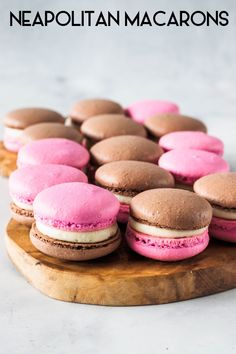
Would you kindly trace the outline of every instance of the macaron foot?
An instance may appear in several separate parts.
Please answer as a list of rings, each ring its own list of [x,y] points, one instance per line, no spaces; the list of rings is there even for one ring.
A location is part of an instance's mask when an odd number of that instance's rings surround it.
[[[13,219],[18,222],[27,226],[31,226],[34,221],[34,218],[33,211],[20,208],[14,203],[13,202],[10,204],[10,208]]]

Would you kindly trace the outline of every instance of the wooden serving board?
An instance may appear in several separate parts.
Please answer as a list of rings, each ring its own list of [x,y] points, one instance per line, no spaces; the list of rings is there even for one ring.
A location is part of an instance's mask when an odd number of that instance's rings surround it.
[[[155,261],[142,257],[129,250],[124,242],[117,252],[103,258],[92,261],[80,262],[61,261],[43,254],[36,250],[29,240],[29,229],[10,219],[6,232],[6,244],[8,253],[13,263],[29,282],[43,293],[53,298],[65,301],[92,304],[120,306],[133,305],[160,304],[184,300],[221,292],[236,287],[236,245],[213,241],[205,252],[191,259],[173,263],[167,263]]]
[[[2,141],[0,141],[0,175],[7,177],[17,168],[16,163],[17,158],[17,154],[13,152],[11,152],[5,149],[5,148]]]

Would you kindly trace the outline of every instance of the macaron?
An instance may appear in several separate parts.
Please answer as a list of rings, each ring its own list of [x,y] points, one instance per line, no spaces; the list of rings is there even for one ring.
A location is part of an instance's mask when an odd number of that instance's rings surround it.
[[[132,135],[145,137],[147,136],[146,129],[141,125],[135,122],[123,115],[119,114],[105,114],[103,115],[98,115],[90,118],[83,122],[81,126],[81,131],[85,138],[87,147],[90,147],[95,144],[95,143],[110,137],[124,135]]]
[[[150,162],[157,164],[159,159],[163,152],[162,148],[158,144],[147,139],[143,137],[134,136],[128,135],[123,136],[111,137],[95,144],[90,150],[92,162],[97,166],[100,166],[106,163],[115,161],[124,160],[130,160]]]
[[[75,129],[72,127],[66,126],[58,123],[54,123],[48,122],[47,123],[43,123],[35,124],[29,127],[24,130],[21,136],[21,139],[23,144],[27,144],[32,141],[51,138],[60,138],[72,140],[78,142],[78,143],[82,142],[82,137],[80,133]]]
[[[116,218],[119,210],[119,202],[110,192],[106,190],[93,185],[75,182],[57,185],[44,190],[37,195],[33,204],[34,215],[36,221],[32,226],[30,233],[30,238],[34,246],[43,253],[61,259],[77,261],[81,261],[98,258],[109,254],[118,248],[121,241],[121,237],[119,229],[116,222]]]
[[[22,147],[19,151],[17,159],[17,164],[18,168],[20,168],[31,165],[58,164],[65,165],[81,169],[85,168],[89,160],[89,154],[87,150],[81,145],[76,142],[71,140],[55,138],[56,139],[45,139],[33,141]]]
[[[174,113],[179,113],[179,109],[178,105],[174,103],[169,101],[159,100],[142,100],[144,101],[139,101],[132,104],[126,108],[126,114],[132,118],[134,120],[139,123],[144,124],[145,120],[148,118],[153,116],[157,114]]]
[[[218,239],[225,241],[236,243],[236,172],[230,172],[226,173],[218,173],[203,177],[196,181],[194,185],[194,191],[199,195],[205,198],[212,205],[213,211],[213,218],[212,218],[209,230],[210,235]]]
[[[194,256],[204,251],[209,242],[208,227],[210,223],[212,215],[212,209],[209,203],[204,199],[189,191],[174,189],[167,189],[155,189],[146,191],[139,194],[132,199],[130,209],[130,216],[126,233],[126,240],[131,249],[143,256],[157,260],[164,261],[180,261]]]
[[[22,131],[29,126],[42,122],[55,122],[63,124],[64,123],[64,119],[62,115],[52,110],[44,108],[35,108],[25,108],[17,109],[6,114],[3,120],[5,128],[4,131],[4,145],[6,149],[10,151],[17,152],[22,145],[21,138]]]
[[[122,106],[118,103],[112,100],[106,99],[85,99],[74,103],[74,104],[71,108],[69,115],[69,123],[72,123],[79,126],[87,119],[94,116],[98,115],[107,114],[122,114],[123,110]],[[68,124],[68,119],[67,122]]]
[[[167,152],[163,154],[159,160],[159,166],[163,168],[172,173],[175,179],[177,187],[187,189],[191,189],[195,181],[200,178],[207,175],[218,172],[225,172],[229,171],[229,166],[227,162],[221,157],[211,152],[204,151],[192,149],[175,149]]]
[[[120,202],[120,208],[118,216],[118,221],[124,223],[128,221],[129,211],[131,201],[134,196],[143,191],[156,188],[174,188],[174,178],[170,173],[152,163],[140,161],[116,161],[104,165],[98,168],[95,175],[95,180],[96,184],[112,192]]]
[[[39,192],[51,186],[63,183],[72,182],[87,182],[87,176],[81,171],[75,168],[63,165],[45,164],[42,169],[37,166],[30,166],[15,170],[10,176],[9,181],[9,190],[12,201],[11,205],[10,205],[12,216],[17,222],[27,225],[31,225],[34,222],[33,205],[34,200]]]
[[[178,131],[199,131],[206,132],[207,128],[203,122],[195,118],[179,114],[170,113],[168,114],[161,114],[157,115],[147,118],[144,125],[147,129],[151,135],[153,137],[157,139],[168,133]]]
[[[165,135],[161,137],[159,141],[159,145],[166,151],[177,149],[181,148],[182,149],[186,148],[206,151],[214,153],[222,157],[224,150],[224,145],[222,141],[218,138],[199,131],[179,131],[177,132],[173,132]]]

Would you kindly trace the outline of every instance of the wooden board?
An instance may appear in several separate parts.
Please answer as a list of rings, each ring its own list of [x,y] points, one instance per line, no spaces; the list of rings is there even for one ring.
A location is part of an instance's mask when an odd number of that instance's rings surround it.
[[[13,152],[11,152],[5,149],[5,148],[2,141],[0,141],[0,175],[7,177],[17,168],[16,163],[17,158],[17,154]]]
[[[191,259],[174,263],[166,263],[149,260],[134,253],[123,244],[117,252],[97,260],[85,262],[74,262],[62,261],[44,255],[35,249],[28,237],[29,229],[12,220],[7,225],[6,240],[7,250],[11,260],[29,282],[43,293],[53,298],[66,301],[91,304],[123,306],[128,305],[160,304],[184,300],[221,292],[236,287],[236,245],[213,241],[205,252]]]

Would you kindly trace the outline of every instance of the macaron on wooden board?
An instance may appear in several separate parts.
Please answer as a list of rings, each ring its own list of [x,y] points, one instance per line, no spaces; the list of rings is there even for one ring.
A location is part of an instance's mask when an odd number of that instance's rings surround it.
[[[132,251],[123,243],[118,250],[107,256],[96,260],[81,262],[73,262],[63,261],[43,254],[36,249],[29,240],[29,228],[10,219],[6,232],[6,245],[9,256],[16,267],[29,282],[44,294],[58,300],[88,304],[119,306],[159,304],[185,300],[222,292],[236,287],[236,249],[234,245],[216,240],[211,240],[208,248],[200,254],[192,258],[182,261],[169,263],[156,261],[140,256]]]
[[[6,177],[7,177],[17,168],[16,166],[17,154],[14,152],[8,151],[4,146],[2,141],[0,141],[0,175]]]

